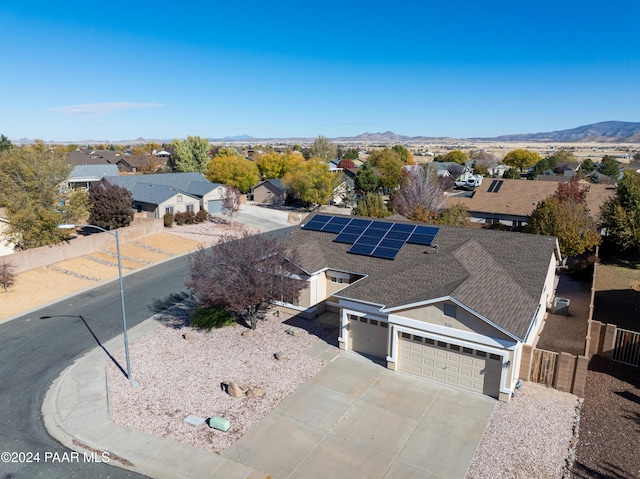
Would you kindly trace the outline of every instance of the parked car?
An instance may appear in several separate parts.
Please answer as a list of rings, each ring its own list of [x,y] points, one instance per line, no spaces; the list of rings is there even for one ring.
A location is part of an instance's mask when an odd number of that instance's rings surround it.
[[[471,176],[465,180],[460,181],[456,181],[455,184],[457,188],[468,189],[472,189],[477,187],[481,185],[483,177],[476,174]]]

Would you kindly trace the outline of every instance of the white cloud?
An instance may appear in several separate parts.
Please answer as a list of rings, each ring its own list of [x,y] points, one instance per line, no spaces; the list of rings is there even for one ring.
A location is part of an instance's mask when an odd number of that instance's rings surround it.
[[[55,112],[62,113],[66,115],[90,115],[88,116],[104,115],[112,111],[161,107],[166,106],[158,103],[143,103],[121,102],[107,102],[105,103],[98,103],[51,108],[48,110]]]

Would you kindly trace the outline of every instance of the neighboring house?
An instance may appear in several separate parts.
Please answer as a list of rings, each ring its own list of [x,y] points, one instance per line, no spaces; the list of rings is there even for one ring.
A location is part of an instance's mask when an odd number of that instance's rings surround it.
[[[287,197],[287,191],[282,184],[281,179],[268,179],[258,183],[252,189],[253,200],[258,203],[275,204],[280,204],[284,203]]]
[[[467,207],[470,220],[474,222],[493,224],[502,224],[510,226],[522,226],[526,224],[529,216],[533,211],[539,202],[554,194],[558,186],[557,181],[535,181],[512,179],[493,179],[487,178],[474,192],[471,196],[466,197],[458,196],[449,196],[445,202],[445,208],[449,208],[452,204],[460,203]],[[593,218],[598,219],[601,205],[605,200],[615,194],[615,189],[608,185],[583,182],[588,188],[586,199],[587,206]],[[565,176],[564,180],[569,181]]]
[[[469,178],[473,173],[472,168],[465,165],[461,165],[457,163],[453,162],[430,162],[429,165],[436,169],[438,176],[451,177],[452,180],[457,181],[463,181]],[[407,169],[407,166],[403,167]]]
[[[340,313],[339,347],[384,361],[389,368],[509,401],[518,381],[523,344],[535,346],[548,308],[553,304],[556,263],[561,259],[557,239],[553,237],[468,228],[426,226],[402,221],[375,220],[345,216],[314,215],[284,240],[298,250],[299,276],[309,283],[295,302],[283,302],[279,304],[306,317],[313,317],[326,310]]]
[[[202,173],[175,173],[104,177],[109,183],[127,188],[133,195],[133,208],[140,213],[146,213],[147,217],[160,218],[167,214],[174,214],[179,212],[204,210],[211,214],[221,213],[224,193],[226,187],[220,184],[211,183]]]
[[[73,169],[68,179],[68,186],[73,189],[80,188],[88,190],[92,184],[99,182],[104,176],[117,176],[119,173],[118,166],[110,164],[93,164],[91,165],[76,165]]]

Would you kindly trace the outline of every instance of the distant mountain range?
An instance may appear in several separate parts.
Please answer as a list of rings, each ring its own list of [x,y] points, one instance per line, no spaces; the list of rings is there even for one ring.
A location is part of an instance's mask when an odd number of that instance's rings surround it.
[[[504,135],[490,138],[484,137],[479,137],[460,139],[449,137],[409,136],[401,135],[388,131],[381,133],[370,133],[366,132],[354,137],[341,137],[331,138],[333,142],[347,143],[377,143],[384,144],[388,143],[429,142],[446,142],[462,140],[510,142],[597,142],[620,143],[640,143],[640,122],[607,121],[582,126],[571,129],[541,133]],[[314,142],[314,138],[258,138],[247,135],[219,138],[208,138],[212,142],[222,143],[226,142],[257,143],[271,142],[308,143]],[[50,142],[59,143],[92,144],[102,143],[121,144],[142,144],[152,142],[167,143],[172,141],[168,139],[147,139],[140,137],[135,140],[108,141],[102,140],[88,140],[68,142]],[[33,140],[22,138],[15,144],[31,144]]]
[[[525,134],[505,135],[492,138],[483,138],[484,140],[507,141],[529,141],[562,142],[640,142],[640,122],[635,122],[607,121],[586,125],[571,129],[543,133]]]

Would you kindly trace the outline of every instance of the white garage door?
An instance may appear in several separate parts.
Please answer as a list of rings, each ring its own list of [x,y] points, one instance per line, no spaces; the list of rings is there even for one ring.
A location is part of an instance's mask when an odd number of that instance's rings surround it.
[[[446,384],[485,394],[497,398],[499,393],[499,387],[502,360],[501,356],[470,348],[467,348],[406,333],[401,333],[399,339],[399,370],[437,381]]]
[[[354,315],[349,315],[348,332],[348,349],[364,354],[381,358],[386,358],[387,354],[388,330],[388,323],[363,317],[359,317]]]

